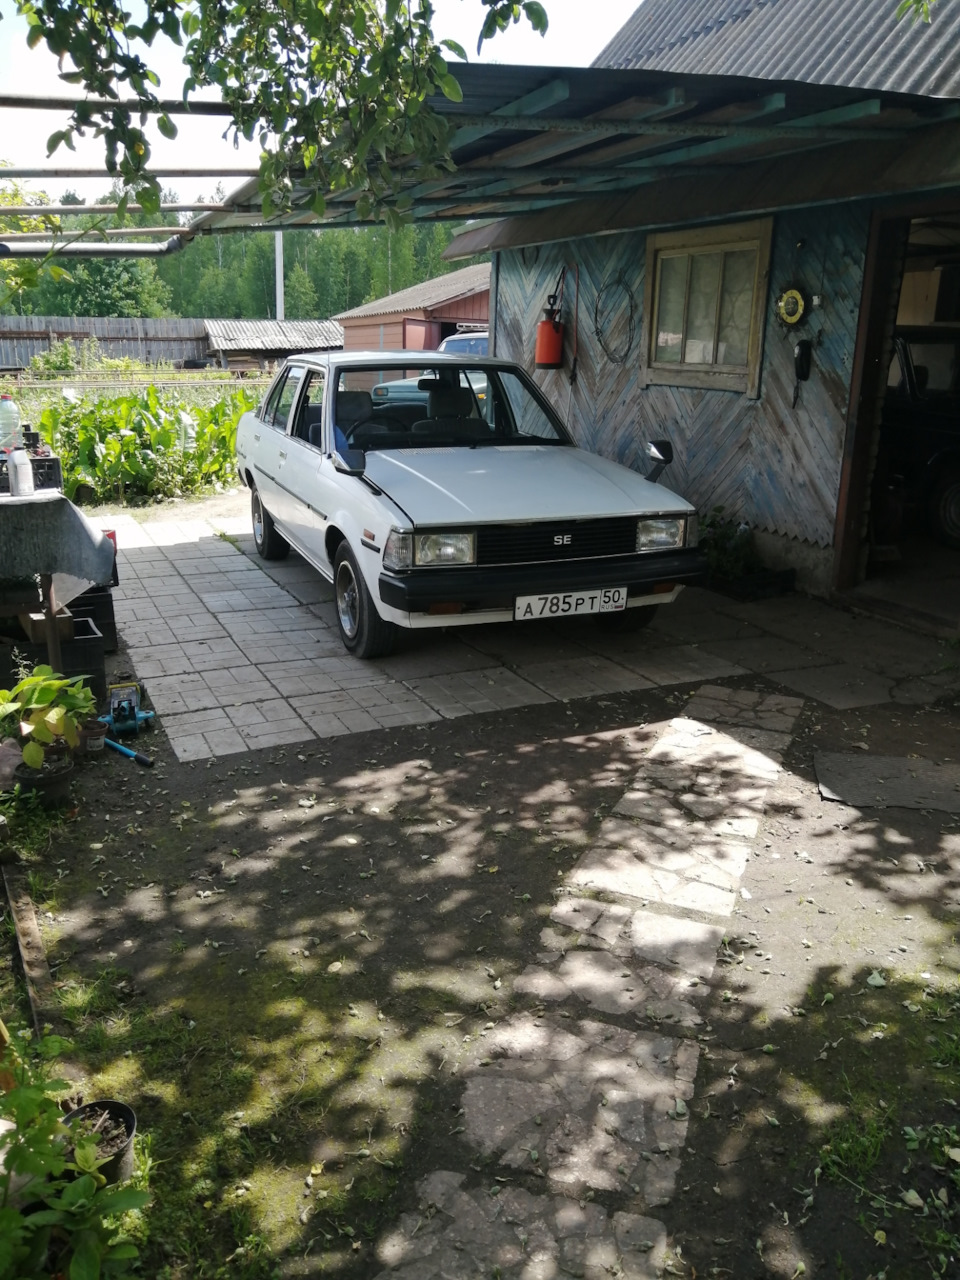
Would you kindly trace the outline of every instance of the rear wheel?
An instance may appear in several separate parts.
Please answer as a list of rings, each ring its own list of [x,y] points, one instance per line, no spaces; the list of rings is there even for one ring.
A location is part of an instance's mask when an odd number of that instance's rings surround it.
[[[254,541],[258,553],[264,560],[281,560],[289,554],[289,544],[276,529],[272,518],[264,507],[258,491],[254,486],[251,495],[251,512]]]
[[[929,512],[932,529],[939,541],[952,548],[960,548],[960,473],[955,472],[944,476],[937,484],[931,496]]]
[[[362,577],[354,555],[347,542],[343,540],[337,550],[334,565],[334,580],[338,627],[342,643],[348,652],[360,658],[367,659],[388,655],[393,650],[396,639],[396,626],[383,620],[378,614]]]
[[[621,611],[598,614],[596,618],[598,625],[605,631],[621,634],[635,632],[645,628],[653,621],[659,607],[655,605],[628,608]]]

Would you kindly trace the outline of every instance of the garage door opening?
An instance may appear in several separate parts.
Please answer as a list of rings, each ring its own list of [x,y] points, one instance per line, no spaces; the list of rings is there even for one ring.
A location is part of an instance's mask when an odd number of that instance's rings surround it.
[[[860,603],[955,633],[960,629],[960,209],[910,219],[899,277],[893,271],[886,311],[894,319],[883,341],[880,371],[886,375],[876,397],[865,549],[854,595]]]

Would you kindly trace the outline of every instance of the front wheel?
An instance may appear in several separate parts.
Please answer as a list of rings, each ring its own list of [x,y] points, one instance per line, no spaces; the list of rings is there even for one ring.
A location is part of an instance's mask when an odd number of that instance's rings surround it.
[[[929,513],[932,530],[939,541],[949,547],[956,549],[960,548],[960,472],[945,475],[937,484],[930,499]]]
[[[254,541],[258,553],[264,560],[278,560],[286,558],[290,549],[289,544],[277,530],[272,518],[263,505],[258,490],[254,487],[251,493],[251,512]]]
[[[658,605],[629,608],[620,611],[597,614],[596,618],[598,625],[605,631],[620,634],[632,633],[647,627],[653,620],[659,607]]]
[[[338,627],[342,643],[348,652],[359,658],[368,659],[384,656],[392,652],[396,639],[396,628],[394,624],[384,621],[377,612],[361,574],[354,555],[347,542],[343,540],[337,550],[334,565],[334,580]]]

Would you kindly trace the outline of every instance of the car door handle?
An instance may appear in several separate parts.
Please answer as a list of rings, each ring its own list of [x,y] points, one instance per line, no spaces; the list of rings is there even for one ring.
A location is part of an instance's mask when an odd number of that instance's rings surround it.
[[[260,441],[260,436],[259,434],[255,434],[253,438],[255,443]]]
[[[281,451],[280,453],[279,451],[279,458],[281,461],[286,459],[287,455],[286,452]]]

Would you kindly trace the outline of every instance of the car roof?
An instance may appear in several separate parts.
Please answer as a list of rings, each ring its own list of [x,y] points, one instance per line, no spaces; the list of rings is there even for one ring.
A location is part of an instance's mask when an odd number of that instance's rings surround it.
[[[285,364],[303,363],[318,367],[333,367],[344,368],[373,366],[377,368],[400,368],[415,367],[421,364],[463,366],[475,365],[486,367],[492,365],[508,368],[516,368],[516,362],[489,356],[475,356],[431,350],[371,351],[348,352],[318,352],[300,353],[287,357]]]

